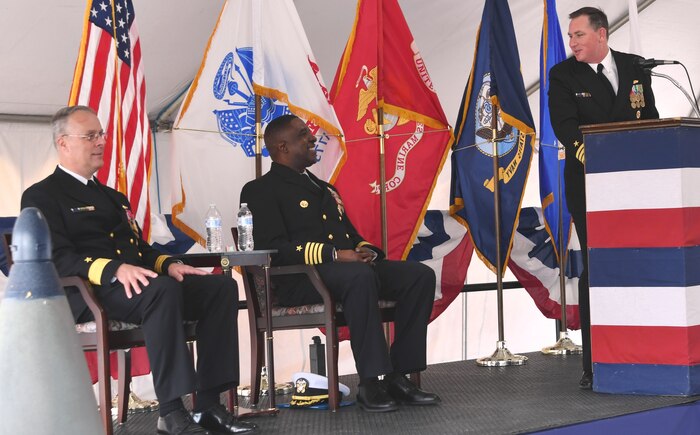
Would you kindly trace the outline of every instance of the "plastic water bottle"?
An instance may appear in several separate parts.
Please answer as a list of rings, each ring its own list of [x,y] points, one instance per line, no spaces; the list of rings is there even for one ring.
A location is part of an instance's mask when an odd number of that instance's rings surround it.
[[[253,216],[251,210],[247,207],[247,203],[242,203],[237,215],[238,243],[238,247],[240,251],[251,251],[254,249],[253,232]]]
[[[205,220],[206,234],[206,247],[209,252],[222,252],[222,222],[221,215],[215,204],[210,204]]]

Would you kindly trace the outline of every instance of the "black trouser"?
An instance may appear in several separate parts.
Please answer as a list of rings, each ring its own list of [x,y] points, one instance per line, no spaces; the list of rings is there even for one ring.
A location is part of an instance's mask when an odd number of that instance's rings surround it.
[[[408,373],[424,370],[426,366],[426,346],[427,324],[432,310],[435,290],[435,275],[432,269],[420,263],[412,262],[381,260],[375,264],[356,262],[338,262],[326,263],[316,266],[323,281],[332,293],[336,301],[341,302],[351,335],[351,346],[360,378],[368,378],[393,372]],[[307,279],[290,288],[277,290],[280,305],[295,306],[322,302],[321,298]],[[378,299],[397,301],[395,316],[395,338],[389,354],[383,333],[378,305]]]
[[[239,383],[239,365],[237,323],[237,305],[238,295],[236,282],[229,277],[218,275],[187,275],[182,283],[168,276],[160,276],[150,280],[149,285],[142,288],[142,292],[128,299],[121,284],[117,283],[111,287],[96,287],[98,296],[110,319],[141,324],[152,371],[155,392],[160,402],[173,400],[191,392],[219,388],[221,392]],[[183,320],[197,320],[197,368],[196,373],[187,347],[183,326]]]
[[[591,331],[589,286],[588,263],[587,238],[586,217],[586,211],[573,211],[572,209],[571,213],[579,240],[581,247],[583,266],[582,273],[579,282],[578,296],[579,304],[579,311],[581,327],[582,345],[583,354],[582,357],[583,370],[592,374],[591,339]]]

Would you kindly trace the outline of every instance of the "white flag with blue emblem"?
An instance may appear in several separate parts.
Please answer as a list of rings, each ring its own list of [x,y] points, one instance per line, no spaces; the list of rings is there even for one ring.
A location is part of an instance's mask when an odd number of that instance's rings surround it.
[[[202,64],[184,99],[173,128],[175,167],[173,185],[173,220],[176,226],[204,245],[204,219],[210,203],[215,203],[222,214],[224,229],[235,226],[240,190],[245,183],[255,178],[255,94],[262,96],[261,115],[263,130],[269,121],[284,114],[292,113],[305,120],[317,139],[317,163],[309,169],[323,180],[333,181],[343,159],[344,149],[339,122],[328,99],[328,94],[292,0],[232,0],[225,3],[204,54]],[[267,172],[271,163],[267,151],[263,148],[262,173]],[[228,231],[224,231],[225,245],[233,244]]]

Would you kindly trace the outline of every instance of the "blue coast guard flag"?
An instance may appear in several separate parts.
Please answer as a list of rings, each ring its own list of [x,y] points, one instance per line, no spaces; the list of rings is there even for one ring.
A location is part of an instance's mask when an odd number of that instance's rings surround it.
[[[551,67],[566,59],[565,50],[556,10],[556,0],[545,0],[544,7],[544,17],[542,33],[540,59],[540,144],[539,161],[540,193],[545,226],[550,235],[557,258],[560,245],[559,222],[560,210],[561,206],[563,246],[567,246],[571,232],[572,219],[566,204],[564,178],[564,170],[565,162],[563,149],[559,152],[559,144],[552,128],[548,106],[549,74]]]
[[[494,184],[492,130],[491,126],[494,112],[498,110],[497,129],[501,223],[501,262],[504,271],[508,260],[532,155],[532,141],[534,134],[534,125],[520,71],[520,61],[510,11],[506,0],[487,0],[484,7],[471,74],[463,98],[456,126],[456,140],[452,155],[451,214],[467,226],[477,253],[487,266],[495,272],[496,268],[496,246],[494,216]]]

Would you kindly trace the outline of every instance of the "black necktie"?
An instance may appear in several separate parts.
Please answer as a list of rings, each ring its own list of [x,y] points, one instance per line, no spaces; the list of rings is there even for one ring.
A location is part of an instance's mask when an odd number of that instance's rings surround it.
[[[96,183],[93,179],[89,179],[87,183],[87,185],[89,188],[97,190],[98,188]]]
[[[616,95],[615,94],[614,90],[610,82],[607,77],[603,74],[603,70],[604,68],[603,64],[598,64],[597,67],[597,74],[600,79],[608,91],[610,96],[614,100]]]

